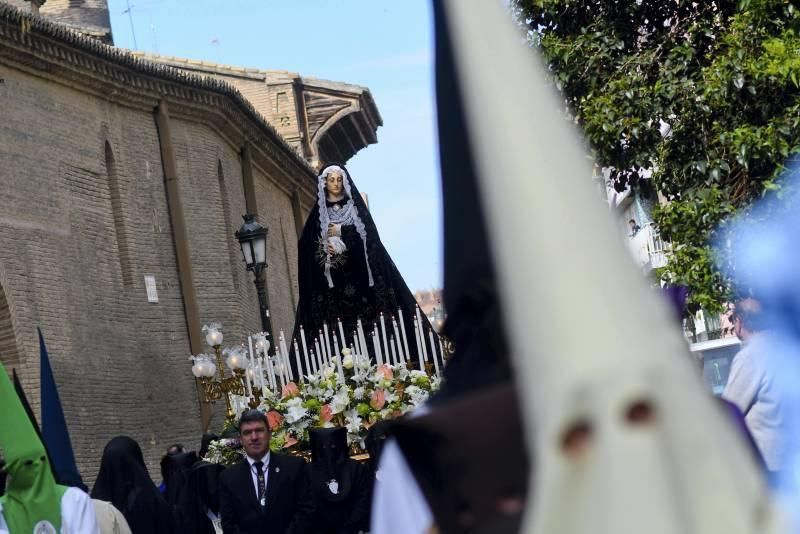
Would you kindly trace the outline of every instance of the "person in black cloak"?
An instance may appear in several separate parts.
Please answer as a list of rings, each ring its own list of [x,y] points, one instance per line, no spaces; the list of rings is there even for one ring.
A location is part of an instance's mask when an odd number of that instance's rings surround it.
[[[314,534],[354,534],[368,530],[371,495],[369,468],[348,457],[347,430],[343,427],[335,428],[316,428],[309,431],[312,457],[311,468],[311,482],[315,501]]]
[[[188,481],[188,476],[192,467],[198,460],[197,454],[193,451],[189,452],[184,452],[168,455],[162,458],[161,467],[166,485],[166,491],[165,498],[169,504],[174,505],[177,503],[179,495]]]
[[[305,336],[309,352],[314,350],[314,339],[319,337],[326,323],[332,338],[334,333],[340,337],[337,321],[341,320],[346,341],[339,340],[339,347],[351,346],[357,329],[357,320],[361,320],[368,352],[372,360],[376,360],[371,336],[376,326],[382,337],[383,330],[379,319],[383,313],[387,338],[394,338],[395,342],[406,341],[411,364],[419,367],[417,344],[415,340],[414,317],[418,316],[422,322],[423,338],[426,343],[429,361],[433,354],[442,365],[438,347],[430,347],[429,332],[433,329],[425,315],[416,313],[416,301],[380,240],[376,226],[364,201],[345,167],[338,164],[330,164],[322,168],[318,180],[318,198],[306,221],[298,246],[299,298],[293,337],[300,347]],[[398,333],[405,331],[405,336],[395,334],[392,318],[398,321]],[[297,374],[296,359],[290,358],[293,369]],[[403,322],[401,326],[398,310],[402,310]],[[387,361],[389,355],[383,354],[383,362]],[[308,369],[301,374],[308,375]]]
[[[129,525],[133,534],[165,534],[182,531],[176,528],[173,510],[159,492],[149,475],[143,459],[142,451],[137,442],[128,437],[121,436],[112,439],[105,447],[96,481],[91,493],[92,498],[110,502],[123,514]]]
[[[201,460],[194,465],[189,473],[186,490],[182,492],[179,498],[179,504],[185,524],[184,532],[196,534],[215,534],[214,522],[221,528],[220,507],[219,477],[224,469],[223,465],[210,463]]]

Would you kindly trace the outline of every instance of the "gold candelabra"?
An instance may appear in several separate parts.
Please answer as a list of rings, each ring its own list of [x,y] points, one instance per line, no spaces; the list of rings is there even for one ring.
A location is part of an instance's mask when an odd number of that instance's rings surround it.
[[[251,409],[256,409],[260,404],[262,393],[260,387],[247,388],[247,374],[249,363],[246,357],[240,349],[224,349],[227,354],[227,361],[223,360],[222,336],[218,325],[213,324],[209,327],[204,327],[204,332],[208,332],[206,339],[214,351],[215,362],[210,355],[202,354],[191,358],[194,362],[192,372],[200,382],[202,393],[202,402],[209,404],[224,398],[226,406],[226,418],[232,422],[236,417],[231,400],[231,395],[249,396],[248,405]],[[230,376],[225,375],[225,364],[232,370]]]

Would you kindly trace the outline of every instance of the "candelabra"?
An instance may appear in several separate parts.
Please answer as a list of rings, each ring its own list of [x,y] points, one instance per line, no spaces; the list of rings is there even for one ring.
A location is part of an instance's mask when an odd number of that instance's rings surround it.
[[[214,350],[214,354],[200,354],[190,358],[194,363],[192,367],[192,373],[200,381],[203,397],[202,401],[206,403],[213,403],[221,399],[225,399],[226,409],[226,418],[232,422],[236,416],[231,401],[231,395],[242,396],[250,392],[247,386],[247,378],[246,373],[252,373],[244,349],[240,347],[222,349],[223,336],[219,324],[213,323],[203,327],[203,331],[206,335],[206,342]],[[259,406],[261,398],[260,388],[252,388],[252,393],[248,402],[249,407],[254,409]],[[223,363],[230,369],[231,375],[226,377]]]

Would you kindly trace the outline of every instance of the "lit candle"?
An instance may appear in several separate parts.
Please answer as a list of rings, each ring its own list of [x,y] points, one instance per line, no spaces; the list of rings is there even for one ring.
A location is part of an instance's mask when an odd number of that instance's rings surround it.
[[[383,338],[384,348],[384,352],[388,360],[390,352],[388,346],[388,338],[386,334],[385,320],[382,312],[381,311],[380,316],[381,330]]]
[[[407,364],[411,361],[411,355],[409,350],[409,346],[407,341],[405,325],[403,313],[401,308],[398,308],[398,313],[400,326],[402,334],[402,338],[404,347],[404,353]]]
[[[436,375],[438,376],[440,372],[438,358],[436,352],[434,337],[433,331],[429,329],[429,338],[431,346],[431,352],[433,359],[435,370]]]
[[[442,337],[441,335],[438,335],[438,338],[440,353],[442,361],[442,366],[446,365],[445,364],[445,354],[443,346]]]
[[[392,325],[394,332],[394,339],[396,343],[397,352],[398,360],[398,364],[406,363],[405,362],[407,358],[403,353],[403,349],[402,344],[400,340],[400,336],[398,326],[396,321],[394,317],[391,317]]]
[[[343,371],[342,360],[339,349],[338,341],[335,331],[333,337],[333,343],[335,351],[336,360],[338,373],[340,382],[343,383],[345,382],[344,374]]]
[[[379,332],[377,327],[374,323],[373,336],[373,344],[375,349],[377,364],[382,366],[383,362],[383,357],[382,353]]]
[[[420,347],[421,333],[419,329],[415,318],[415,323],[414,327],[415,331],[415,335],[418,349],[418,355],[420,370],[425,370],[424,363],[423,351]]]

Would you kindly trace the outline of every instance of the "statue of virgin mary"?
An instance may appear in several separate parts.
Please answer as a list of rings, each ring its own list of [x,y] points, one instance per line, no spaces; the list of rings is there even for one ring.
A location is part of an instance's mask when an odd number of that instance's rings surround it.
[[[357,353],[385,363],[399,362],[401,357],[418,369],[420,348],[427,363],[435,356],[441,366],[438,339],[425,315],[417,311],[416,301],[380,240],[376,226],[364,201],[345,167],[338,164],[331,164],[322,168],[318,178],[318,198],[306,221],[298,246],[299,298],[293,338],[299,344],[301,352],[334,354],[333,334],[340,349],[351,348]],[[307,375],[309,370],[304,368],[302,374]],[[295,359],[291,359],[292,366],[296,367]]]

